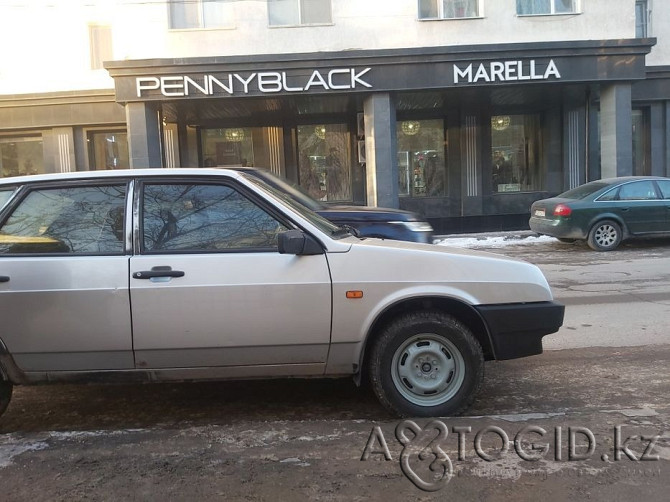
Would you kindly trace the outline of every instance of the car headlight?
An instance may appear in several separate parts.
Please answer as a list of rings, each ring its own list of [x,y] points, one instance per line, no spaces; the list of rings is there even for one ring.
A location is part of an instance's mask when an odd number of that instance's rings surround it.
[[[416,232],[432,232],[433,230],[432,226],[428,222],[422,221],[392,221],[391,224],[396,224],[401,225],[411,231]]]

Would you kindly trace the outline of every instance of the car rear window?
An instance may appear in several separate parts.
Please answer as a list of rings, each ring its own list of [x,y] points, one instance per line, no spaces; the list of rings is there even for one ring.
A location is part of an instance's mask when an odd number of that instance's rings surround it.
[[[584,185],[582,185],[563,193],[564,194],[559,195],[560,198],[571,199],[581,199],[586,197],[610,185],[606,183],[600,182],[591,182]]]

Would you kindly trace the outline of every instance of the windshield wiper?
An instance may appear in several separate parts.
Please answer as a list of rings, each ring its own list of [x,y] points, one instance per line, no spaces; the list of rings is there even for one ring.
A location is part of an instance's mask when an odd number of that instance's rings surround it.
[[[336,232],[337,235],[342,235],[340,234],[348,233],[356,237],[360,238],[360,231],[354,227],[350,225],[346,224],[340,226]]]

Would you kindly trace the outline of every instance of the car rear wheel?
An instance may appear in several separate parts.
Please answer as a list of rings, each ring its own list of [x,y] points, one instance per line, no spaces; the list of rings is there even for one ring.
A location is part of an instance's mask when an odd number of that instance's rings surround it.
[[[593,249],[599,251],[609,251],[615,249],[620,243],[622,239],[622,230],[619,224],[611,220],[604,220],[595,224],[590,230],[588,238],[588,245]]]
[[[0,377],[0,417],[7,408],[11,399],[13,387],[11,383],[3,380]]]
[[[425,311],[407,314],[394,320],[376,340],[371,348],[370,367],[370,378],[373,389],[381,403],[391,412],[400,416],[419,416],[424,417],[458,415],[472,403],[484,377],[484,360],[481,346],[467,327],[451,316],[439,312]]]

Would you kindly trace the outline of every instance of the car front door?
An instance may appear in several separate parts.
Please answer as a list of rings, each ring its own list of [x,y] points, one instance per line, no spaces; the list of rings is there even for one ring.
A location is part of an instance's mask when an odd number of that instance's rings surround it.
[[[139,253],[131,259],[131,292],[133,332],[137,368],[236,367],[242,375],[262,374],[249,367],[280,365],[292,365],[291,373],[318,372],[325,362],[330,340],[331,308],[331,285],[326,255],[302,256],[278,254],[277,235],[291,224],[255,195],[234,184],[221,183],[155,182],[146,181],[142,186],[137,232]]]
[[[624,184],[620,187],[616,204],[616,210],[624,221],[629,231],[633,234],[642,234],[662,232],[666,224],[667,214],[667,201],[663,201],[657,193],[654,183],[650,180],[642,180]]]
[[[126,252],[124,229],[127,182],[98,184],[41,185],[24,189],[3,219],[0,229],[0,315],[2,322],[0,338],[18,366],[28,372],[132,369],[134,365],[130,320],[130,309],[128,288],[129,256]]]

